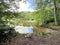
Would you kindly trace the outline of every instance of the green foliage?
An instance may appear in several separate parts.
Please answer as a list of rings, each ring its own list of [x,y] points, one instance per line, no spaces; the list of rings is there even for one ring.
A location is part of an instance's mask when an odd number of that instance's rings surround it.
[[[47,34],[44,32],[40,32],[41,37],[42,36]]]
[[[60,15],[59,11],[60,12],[59,10],[60,8],[59,4],[60,4],[60,1],[59,0],[35,0],[35,5],[36,7],[35,8],[38,9],[38,11],[36,11],[35,15],[37,15],[37,18],[34,19],[41,18],[38,20],[43,23],[43,24],[46,23],[48,21],[54,20],[53,22],[55,22],[55,24],[60,22],[60,19],[59,18],[60,16],[59,15]],[[36,17],[36,16],[33,16]],[[38,15],[40,15],[38,16]],[[34,14],[33,15],[34,15]]]
[[[14,3],[12,2],[16,1],[20,1],[18,0],[0,0],[0,19],[1,21],[3,16],[4,17],[7,19],[9,18],[10,19],[15,16],[19,14],[17,13],[8,11],[9,8],[10,10],[11,6],[12,5],[17,9],[16,7],[18,6]]]
[[[53,15],[52,10],[47,10],[46,8],[42,8],[42,9],[36,11],[32,13],[32,17],[40,24],[44,24],[45,23],[46,25],[46,22],[53,19]],[[47,6],[47,8],[48,8],[48,7]]]
[[[19,13],[7,11],[7,10],[11,8],[11,5],[15,6],[16,9],[17,6],[11,2],[17,1],[19,0],[0,0],[0,38],[1,40],[0,41],[4,41],[3,40],[12,38],[16,36],[16,33],[14,29],[12,29],[8,26],[6,26],[6,23],[11,23],[11,21],[12,19],[17,17],[20,16]],[[4,32],[7,31],[9,33]]]

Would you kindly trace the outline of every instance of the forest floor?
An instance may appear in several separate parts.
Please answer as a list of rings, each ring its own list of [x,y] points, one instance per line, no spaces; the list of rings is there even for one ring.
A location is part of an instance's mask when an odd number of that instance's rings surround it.
[[[43,35],[37,34],[32,34],[32,36],[30,37],[26,37],[22,36],[22,37],[19,36],[14,38],[10,40],[4,41],[6,42],[1,42],[0,45],[60,45],[60,29],[58,28],[46,28],[44,29],[51,30],[52,30],[52,33],[48,33]]]

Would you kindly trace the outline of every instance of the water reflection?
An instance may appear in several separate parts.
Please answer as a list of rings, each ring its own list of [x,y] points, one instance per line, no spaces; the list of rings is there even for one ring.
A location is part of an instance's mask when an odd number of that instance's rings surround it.
[[[20,33],[21,34],[33,33],[33,26],[21,26],[17,25],[19,26],[15,26],[15,28],[14,28],[16,32]]]

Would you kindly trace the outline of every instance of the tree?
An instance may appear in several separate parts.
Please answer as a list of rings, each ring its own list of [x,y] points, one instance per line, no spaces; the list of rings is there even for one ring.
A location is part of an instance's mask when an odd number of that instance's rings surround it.
[[[18,13],[17,14],[14,9],[14,12],[10,12],[12,11],[8,10],[12,8],[12,6],[17,9],[18,7],[16,4],[16,2],[20,1],[18,0],[0,0],[0,40],[1,38],[0,42],[1,44],[1,41],[6,41],[4,40],[8,38],[9,40],[10,37],[14,37],[15,35],[15,30],[14,30],[12,26],[12,28],[4,23],[7,22],[8,22],[8,18],[10,20],[11,19],[17,15]],[[19,0],[21,1],[23,0]],[[5,32],[6,32],[6,33],[5,34]]]
[[[57,0],[54,0],[54,17],[55,25],[58,25],[58,17],[57,6]]]
[[[13,7],[16,9],[18,9],[18,5],[16,3],[20,1],[18,0],[0,0],[0,22],[4,21],[2,19],[2,17],[6,17],[11,18],[17,15],[18,13],[15,12],[16,11],[12,9],[12,6]],[[14,11],[12,12],[10,11],[11,9]],[[23,0],[21,0],[21,1],[22,1]],[[15,14],[14,15],[14,13],[15,13]]]
[[[45,10],[48,5],[52,8],[49,9],[53,11],[53,13],[54,17],[53,15],[54,19],[55,25],[58,25],[58,12],[57,8],[58,10],[59,0],[35,0],[36,5],[35,5],[37,9],[40,9],[45,8]],[[47,7],[47,9],[48,9],[48,8]]]

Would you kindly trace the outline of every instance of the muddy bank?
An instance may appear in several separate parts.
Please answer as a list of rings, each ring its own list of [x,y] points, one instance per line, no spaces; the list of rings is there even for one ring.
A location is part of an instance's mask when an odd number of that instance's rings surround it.
[[[28,37],[21,36],[23,37],[16,37],[10,40],[8,40],[5,42],[1,42],[0,45],[60,45],[60,34],[54,34],[48,35],[50,34],[46,35],[40,35],[32,34],[32,36],[27,38]]]

